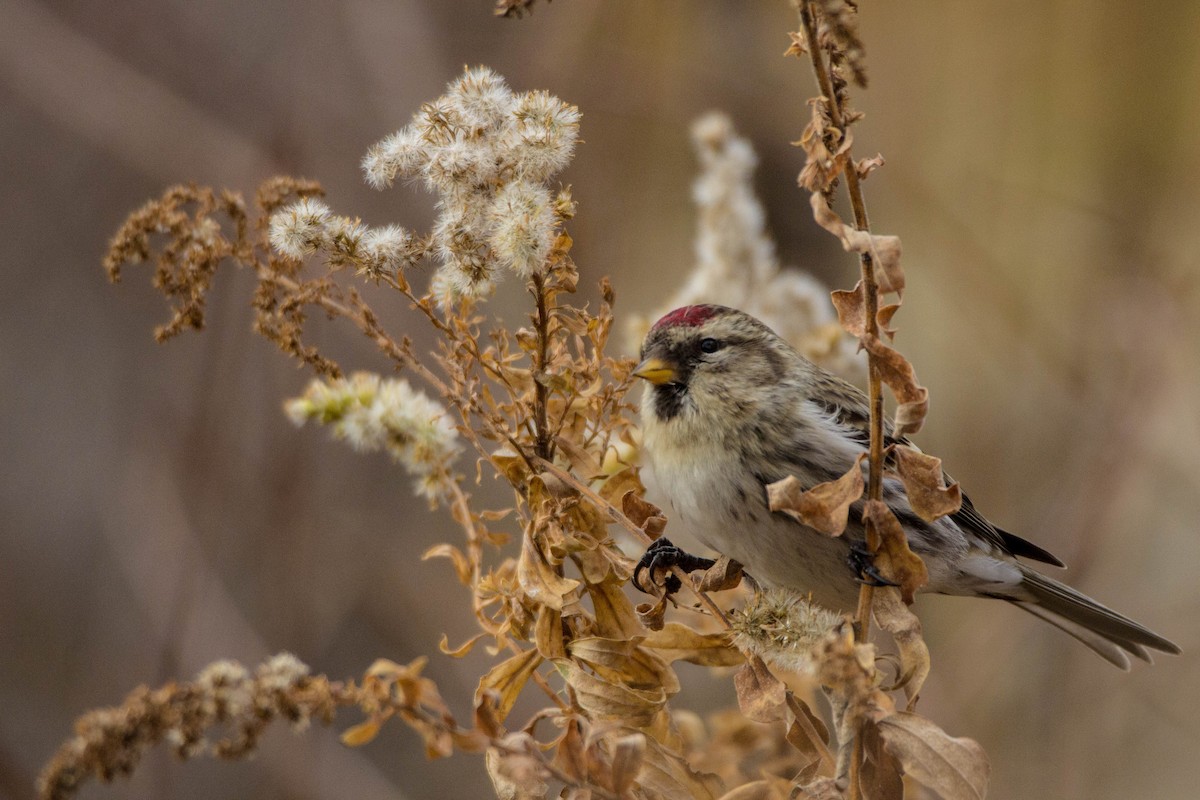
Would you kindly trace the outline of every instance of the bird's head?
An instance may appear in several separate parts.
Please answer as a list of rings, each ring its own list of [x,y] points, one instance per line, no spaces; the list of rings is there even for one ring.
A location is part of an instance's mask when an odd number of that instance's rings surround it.
[[[651,328],[642,345],[640,362],[633,374],[651,384],[643,399],[643,416],[648,424],[669,422],[678,420],[699,425],[721,421],[721,430],[755,416],[774,387],[787,377],[798,355],[763,323],[740,311],[719,305],[692,305],[679,308],[665,315]]]

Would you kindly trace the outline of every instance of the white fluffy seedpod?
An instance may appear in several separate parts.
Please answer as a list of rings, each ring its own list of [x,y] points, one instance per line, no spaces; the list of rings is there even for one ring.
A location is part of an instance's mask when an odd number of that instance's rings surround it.
[[[489,241],[496,256],[502,265],[523,277],[528,277],[544,263],[553,243],[556,225],[552,196],[545,186],[527,181],[518,181],[505,186],[497,193],[490,210],[489,219],[491,226]]]
[[[331,216],[329,207],[319,200],[312,198],[303,198],[273,215],[271,219],[269,237],[273,248],[283,255],[296,259],[302,258],[316,251],[325,242],[325,224]]]
[[[570,162],[577,139],[580,116],[578,109],[543,91],[534,91],[520,96],[513,113],[517,121],[510,136],[512,154],[519,174],[527,180],[546,181]]]
[[[295,424],[312,420],[330,426],[335,437],[347,441],[357,450],[370,452],[384,450],[416,477],[415,488],[421,494],[435,500],[447,488],[450,478],[450,466],[460,450],[455,426],[442,405],[413,388],[404,380],[382,379],[377,375],[359,372],[347,379],[313,380],[303,396],[285,402],[285,412]]]
[[[419,174],[429,158],[427,147],[418,130],[413,126],[408,126],[392,134],[369,148],[361,164],[368,184],[377,189],[382,189],[391,186],[397,177],[413,177]]]
[[[473,128],[488,130],[498,128],[510,118],[515,101],[514,96],[502,77],[489,68],[477,67],[465,70],[464,74],[449,85],[447,95],[466,123]]]
[[[360,251],[361,271],[376,276],[390,275],[412,265],[421,252],[421,248],[413,235],[398,225],[389,225],[384,227],[369,230],[362,238]]]

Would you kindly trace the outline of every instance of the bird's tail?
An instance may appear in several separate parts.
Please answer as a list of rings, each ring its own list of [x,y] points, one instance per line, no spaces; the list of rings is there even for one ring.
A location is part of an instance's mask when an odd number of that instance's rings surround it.
[[[1106,607],[1077,591],[1022,565],[1022,588],[1026,597],[1010,600],[1016,605],[1066,632],[1118,667],[1128,670],[1131,664],[1129,654],[1151,663],[1150,649],[1172,654],[1181,654],[1181,649],[1177,645],[1140,624]]]

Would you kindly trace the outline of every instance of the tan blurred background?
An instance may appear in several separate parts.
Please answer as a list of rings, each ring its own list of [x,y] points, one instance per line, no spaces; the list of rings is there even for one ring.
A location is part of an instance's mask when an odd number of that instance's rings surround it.
[[[518,89],[547,88],[583,109],[583,146],[566,174],[581,208],[571,228],[584,283],[613,275],[620,312],[649,312],[681,281],[692,260],[690,121],[709,108],[725,109],[760,151],[759,183],[784,260],[848,288],[854,264],[815,226],[794,180],[811,77],[802,63],[780,57],[795,21],[788,2],[559,0],[521,21],[492,19],[488,0],[46,3],[0,0],[0,227],[5,289],[0,296],[0,797],[30,798],[35,774],[84,709],[116,702],[135,685],[187,676],[220,656],[254,663],[283,648],[334,677],[359,673],[378,655],[404,662],[424,652],[453,707],[466,712],[482,658],[456,662],[435,653],[442,631],[456,644],[472,630],[463,592],[444,563],[416,563],[415,554],[456,532],[409,494],[408,480],[381,456],[359,457],[318,431],[292,429],[279,408],[308,378],[250,330],[246,276],[218,275],[207,332],[157,347],[149,334],[167,311],[138,269],[114,290],[98,266],[108,238],[128,212],[170,183],[189,180],[247,190],[277,171],[321,179],[337,211],[420,228],[431,220],[430,198],[408,187],[377,194],[362,183],[357,164],[367,146],[398,127],[467,63],[492,65]],[[858,154],[888,157],[866,186],[875,229],[903,236],[909,283],[899,339],[934,398],[921,446],[941,455],[988,515],[1064,557],[1072,583],[1177,640],[1188,654],[1124,675],[1037,620],[1006,607],[932,597],[919,603],[936,664],[921,707],[951,733],[976,737],[992,757],[994,798],[1192,798],[1198,789],[1200,623],[1200,285],[1200,5],[1067,2],[890,3],[862,2],[871,91],[856,98],[869,117],[856,131]],[[130,782],[87,790],[85,797],[427,798],[488,796],[479,760],[425,761],[417,738],[397,725],[364,750],[343,750],[332,732],[274,733],[252,764],[176,763],[156,752]],[[380,370],[384,363],[349,331],[323,326],[319,336],[348,366]],[[517,321],[523,300],[515,282],[503,287],[492,310]],[[398,302],[384,298],[394,329],[424,334]],[[727,684],[685,670],[684,680],[727,702]]]

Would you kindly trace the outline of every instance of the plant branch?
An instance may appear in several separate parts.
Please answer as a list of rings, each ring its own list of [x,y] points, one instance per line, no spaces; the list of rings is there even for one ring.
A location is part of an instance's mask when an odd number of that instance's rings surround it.
[[[818,37],[812,0],[798,0],[797,5],[814,75],[828,109],[830,118],[844,139],[847,134],[844,115]],[[870,440],[867,497],[872,500],[882,500],[883,440],[883,406],[881,377],[876,357],[868,353],[869,434]],[[872,255],[867,252],[860,255],[861,278],[864,296],[866,334],[878,338],[878,290]],[[857,230],[869,232],[869,223],[859,177],[851,155],[848,151],[837,157],[845,160],[842,168]],[[855,624],[856,639],[866,641],[869,636],[873,591],[873,587],[865,583],[861,586]],[[872,553],[877,552],[881,544],[879,534],[871,520],[865,520],[866,545]]]

